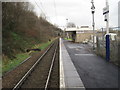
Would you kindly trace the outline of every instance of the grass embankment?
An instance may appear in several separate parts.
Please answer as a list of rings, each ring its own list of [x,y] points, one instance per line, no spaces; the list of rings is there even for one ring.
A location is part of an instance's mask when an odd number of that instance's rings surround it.
[[[2,75],[2,60],[0,55],[0,78]]]
[[[63,39],[72,41],[72,39],[70,38],[65,38]]]
[[[2,72],[4,75],[4,73],[9,71],[17,66],[24,60],[30,56],[26,53],[20,53],[22,54],[17,54],[15,59],[9,60],[4,60],[3,64],[2,65]]]
[[[3,74],[11,70],[17,66],[30,56],[29,53],[22,53],[15,55],[16,58],[11,60],[11,59],[4,60],[2,64],[2,72]],[[51,44],[52,41],[44,43],[43,43],[33,46],[33,48],[38,48],[42,50],[46,48],[47,46]]]

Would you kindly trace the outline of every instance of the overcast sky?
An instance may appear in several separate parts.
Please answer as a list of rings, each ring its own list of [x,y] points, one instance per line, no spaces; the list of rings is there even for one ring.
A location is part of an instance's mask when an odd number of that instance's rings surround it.
[[[41,10],[36,6],[34,1],[36,1],[38,5],[42,8],[42,11],[44,11],[46,15],[48,20],[49,20],[54,24],[56,24],[60,26],[65,26],[66,24],[66,19],[68,19],[68,22],[72,22],[76,24],[78,26],[86,25],[91,27],[92,26],[92,22],[91,5],[91,0],[30,0],[35,7],[35,10],[39,16],[41,12]],[[106,23],[104,22],[103,9],[105,6],[105,2],[106,0],[94,0],[95,8],[95,24],[97,28],[105,27]],[[109,1],[110,11],[110,27],[117,27],[118,25],[118,3],[120,0],[108,0]]]

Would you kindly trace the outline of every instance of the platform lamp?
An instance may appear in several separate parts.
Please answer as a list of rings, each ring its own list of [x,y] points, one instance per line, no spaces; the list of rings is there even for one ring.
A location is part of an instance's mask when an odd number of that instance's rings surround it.
[[[95,10],[94,1],[92,0],[91,3],[92,3],[91,10],[93,22],[92,24],[93,28],[93,50],[95,50],[95,42],[94,38],[95,34],[95,25],[94,16]]]
[[[68,18],[66,18],[66,29],[69,27],[67,26],[68,24]],[[66,33],[67,37],[68,39],[68,33]]]
[[[66,21],[66,27],[67,29],[68,20],[67,18]]]

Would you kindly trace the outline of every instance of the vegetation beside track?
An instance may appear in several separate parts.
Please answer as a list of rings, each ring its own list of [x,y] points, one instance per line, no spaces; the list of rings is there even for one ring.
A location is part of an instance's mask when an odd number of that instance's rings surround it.
[[[70,38],[63,38],[66,40],[73,40]]]
[[[30,56],[26,51],[27,49],[31,49],[35,46],[37,46],[37,48],[43,49],[48,46],[52,38],[56,38],[60,33],[58,33],[62,30],[58,28],[49,22],[43,17],[42,16],[38,17],[34,11],[34,8],[32,4],[27,2],[3,2],[2,5],[2,65],[0,64],[0,68],[2,66],[2,72],[4,73],[10,70],[15,67],[25,59]]]
[[[17,66],[21,63],[26,59],[31,56],[30,55],[29,53],[20,53],[15,55],[16,58],[14,59],[8,59],[4,60],[3,64],[2,65],[2,72],[3,74],[11,70]],[[42,50],[49,46],[53,41],[54,40],[50,41],[49,41],[45,43],[38,44],[32,47],[34,48],[38,48]],[[34,51],[30,52],[32,53],[36,52]]]

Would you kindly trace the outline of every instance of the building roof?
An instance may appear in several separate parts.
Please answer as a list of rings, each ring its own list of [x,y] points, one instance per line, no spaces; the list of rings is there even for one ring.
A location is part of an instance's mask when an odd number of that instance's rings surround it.
[[[94,29],[90,28],[66,28],[65,31],[92,31]],[[96,28],[95,30],[97,30]]]

